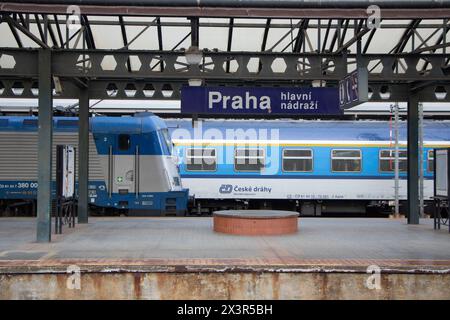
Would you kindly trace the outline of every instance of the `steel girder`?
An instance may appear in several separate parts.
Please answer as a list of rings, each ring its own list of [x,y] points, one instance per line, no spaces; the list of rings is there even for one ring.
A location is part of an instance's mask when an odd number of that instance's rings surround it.
[[[298,53],[262,52],[217,52],[209,51],[203,52],[205,62],[198,66],[190,66],[184,61],[184,51],[153,51],[73,50],[53,50],[52,55],[52,69],[54,75],[66,77],[111,78],[115,79],[126,78],[130,80],[148,78],[159,79],[163,80],[201,78],[206,80],[231,79],[247,81],[287,80],[326,80],[335,81],[343,78],[356,62],[357,54],[328,54]],[[369,69],[369,81],[397,81],[401,82],[418,81],[450,81],[448,67],[445,63],[449,56],[445,54],[420,54],[400,53],[398,54],[365,54],[358,57],[360,65]],[[31,49],[0,49],[0,76],[31,77],[37,77],[37,50]],[[248,65],[251,59],[259,59],[262,64],[261,70],[256,72],[249,70]],[[127,67],[127,62],[130,57],[134,60],[136,66],[131,72]],[[276,60],[283,65],[285,70],[275,70],[271,68]],[[165,67],[163,71],[153,69],[154,63],[162,63]],[[228,62],[235,64],[235,68],[227,73],[226,66]],[[4,64],[3,60],[13,60],[14,66]],[[423,72],[421,64],[426,62],[430,65]],[[373,70],[372,66],[377,63],[382,70]],[[401,62],[402,68],[392,68]]]
[[[76,79],[86,79],[90,81],[90,98],[153,99],[179,99],[179,89],[190,79],[203,79],[207,85],[238,85],[255,86],[260,85],[309,86],[313,80],[324,80],[329,85],[334,85],[356,66],[356,55],[348,54],[328,54],[253,52],[204,52],[204,62],[198,66],[190,66],[185,63],[183,51],[157,51],[65,50],[52,50],[52,73],[63,81],[64,86],[62,96],[74,98],[78,97],[77,83]],[[359,57],[359,63],[369,70],[369,84],[373,93],[373,99],[377,99],[378,91],[388,91],[395,86],[410,88],[412,84],[419,87],[443,90],[449,93],[445,99],[449,99],[450,69],[445,65],[448,55],[438,54],[416,54],[401,53],[397,54],[364,54]],[[38,96],[33,94],[37,89],[38,68],[37,61],[38,49],[0,49],[0,97],[13,97]],[[259,70],[253,72],[247,67],[252,59],[258,59],[260,66]],[[276,62],[285,66],[285,70],[275,70],[271,67]],[[130,58],[134,60],[134,69],[130,70],[127,63]],[[162,64],[164,68],[154,68],[154,64]],[[233,68],[227,69],[228,64],[234,64]],[[395,90],[390,90],[391,94],[395,94]],[[433,99],[428,101],[446,101]],[[422,69],[427,62],[426,70]]]
[[[180,100],[180,91],[185,82],[181,81],[177,81],[137,80],[133,81],[127,80],[106,79],[102,80],[89,80],[89,97],[92,99],[113,99],[121,100],[126,99],[133,100]],[[399,101],[407,101],[411,91],[411,85],[405,84],[369,83],[369,90],[370,96],[369,101],[376,102]],[[29,79],[5,79],[0,79],[0,98],[38,98],[37,80]],[[434,83],[420,90],[420,100],[425,102],[450,102],[450,84]],[[63,93],[53,93],[53,98],[75,98],[79,97],[80,87],[77,83],[70,79],[61,78]],[[287,87],[302,86],[302,83],[284,82],[279,82],[276,84],[269,82],[258,82],[256,83],[248,83],[249,86],[262,86],[266,87],[281,86]],[[218,81],[212,80],[207,83],[208,86],[235,86],[242,85],[242,82],[236,81]]]
[[[327,7],[329,8],[317,7],[304,8],[270,7],[199,7],[195,6],[187,7],[176,6],[170,1],[170,6],[153,6],[107,5],[90,5],[78,4],[81,10],[84,14],[93,15],[119,15],[124,14],[134,16],[171,16],[202,17],[269,18],[334,18],[338,17],[348,19],[368,18],[368,14],[366,9],[368,5],[363,5],[355,8],[343,7]],[[450,9],[447,5],[440,7],[428,7],[425,11],[423,8],[413,7],[398,9],[400,8],[383,7],[383,17],[387,19],[403,19],[426,18],[435,19],[442,18],[446,18],[450,16]],[[18,3],[10,2],[0,3],[0,11],[7,12],[55,14],[66,14],[67,4]],[[266,6],[269,2],[265,1]],[[165,4],[169,4],[166,0]]]

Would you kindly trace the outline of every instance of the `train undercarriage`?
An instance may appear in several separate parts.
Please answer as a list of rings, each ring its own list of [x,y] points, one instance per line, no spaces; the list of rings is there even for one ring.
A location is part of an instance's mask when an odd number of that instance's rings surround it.
[[[316,200],[302,201],[298,200],[270,199],[261,200],[257,199],[193,199],[189,202],[186,215],[191,216],[210,216],[214,211],[221,210],[235,210],[256,209],[279,210],[298,211],[300,216],[323,217],[386,217],[394,213],[393,201],[345,200]],[[12,200],[0,200],[0,216],[5,217],[31,217],[36,216],[36,200],[32,199],[16,199]],[[108,208],[90,206],[90,216],[133,216],[138,215],[126,209]],[[433,216],[433,201],[425,201],[424,209],[425,215]],[[400,201],[400,215],[407,215],[407,210],[406,201]],[[141,211],[139,216],[146,216],[145,211]],[[174,214],[166,214],[170,216]]]
[[[266,200],[254,199],[239,200],[231,199],[195,199],[189,203],[189,207],[188,211],[191,216],[203,216],[211,215],[213,211],[222,210],[235,210],[256,209],[279,210],[298,211],[300,216],[325,217],[386,217],[394,213],[394,201],[364,200],[312,200],[306,201],[278,199],[264,199]],[[424,206],[424,211],[426,215],[433,216],[433,205],[432,201],[425,201]],[[401,215],[407,215],[407,206],[406,201],[400,201],[400,209],[399,211]]]

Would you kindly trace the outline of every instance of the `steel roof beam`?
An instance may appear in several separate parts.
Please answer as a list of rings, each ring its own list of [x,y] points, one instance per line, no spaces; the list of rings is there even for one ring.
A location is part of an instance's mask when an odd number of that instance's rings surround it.
[[[58,47],[58,42],[54,32],[53,27],[50,20],[49,21],[48,16],[45,16],[45,20],[47,21],[47,26],[48,32],[53,43],[53,47]],[[44,16],[42,16],[43,18],[44,21]]]
[[[336,54],[261,52],[219,52],[204,50],[202,55],[209,60],[208,69],[194,68],[187,66],[187,70],[180,70],[177,66],[177,59],[184,55],[184,51],[110,50],[53,50],[52,57],[54,74],[60,77],[82,77],[110,79],[130,79],[130,80],[151,78],[171,81],[177,78],[181,80],[202,78],[206,80],[233,79],[239,79],[243,81],[277,81],[301,79],[305,81],[317,80],[336,81],[343,78],[345,74],[346,65],[353,62],[358,58],[361,66],[367,66],[375,61],[382,65],[381,71],[369,70],[369,81],[381,81],[387,83],[391,81],[405,82],[418,81],[450,81],[450,76],[443,68],[449,55],[444,54],[413,54],[409,53],[397,54],[367,54],[359,56],[351,53],[346,55]],[[37,77],[35,66],[37,50],[21,49],[0,49],[0,54],[11,55],[16,63],[14,68],[0,68],[0,77]],[[125,63],[132,56],[139,60],[141,64],[140,69],[130,74]],[[251,58],[257,58],[262,64],[262,69],[257,74],[248,70],[247,66]],[[286,70],[282,73],[274,71],[271,67],[275,59],[282,59],[286,65]],[[303,74],[297,67],[299,58],[306,58],[309,62],[308,72]],[[421,73],[416,67],[421,58],[432,65],[426,73]],[[229,72],[223,67],[228,60],[235,60],[239,67],[234,72]],[[150,66],[150,62],[156,59],[165,66],[164,71],[154,71]],[[397,72],[391,68],[398,60],[403,60],[406,67],[404,72]],[[331,63],[333,69],[324,74],[320,67],[320,62],[325,60]],[[80,59],[89,56],[89,68],[80,68]],[[113,68],[108,67],[104,62],[108,60],[114,60]]]
[[[122,80],[94,79],[89,81],[89,95],[91,99],[132,100],[176,100],[180,99],[180,89],[186,82],[181,79],[164,80],[152,79],[143,80],[139,79],[135,80],[127,79]],[[369,101],[378,102],[407,101],[410,94],[411,85],[405,83],[399,84],[370,81],[369,86],[371,94]],[[31,86],[37,81],[30,79],[26,80],[8,79],[5,78],[0,80],[5,88],[1,98],[36,98],[37,96],[32,93]],[[417,83],[412,87],[420,96],[422,102],[450,102],[450,95],[443,99],[437,99],[435,93],[437,86],[442,87],[448,92],[450,92],[450,83],[434,82],[430,82],[422,85]],[[81,85],[74,83],[70,78],[61,78],[63,92],[59,95],[54,95],[54,98],[77,98]],[[263,87],[282,86],[289,87],[309,84],[299,79],[294,80],[281,80],[274,84],[273,81],[262,81],[248,82],[244,85],[251,86],[263,86]],[[243,85],[239,79],[225,79],[219,80],[209,79],[206,84],[213,86],[230,86]],[[14,94],[11,88],[18,80],[24,85],[24,92],[20,95]],[[133,97],[127,96],[125,92],[126,86],[131,83],[136,87],[136,93]],[[169,96],[162,94],[163,84],[169,84],[174,90],[173,94]],[[107,88],[110,83],[114,83],[118,89],[114,95],[108,94]],[[155,91],[150,95],[145,91],[145,87],[151,84]],[[386,91],[390,93],[389,98],[382,93]]]
[[[330,31],[332,22],[334,20],[330,19],[328,22],[328,24],[326,30],[325,35],[321,49],[320,50],[320,46],[321,44],[319,42],[319,52],[325,52],[326,44],[327,44]]]
[[[38,29],[40,37],[42,41],[42,42],[47,44],[47,37],[45,33],[44,34],[44,29],[42,28],[42,24],[37,14],[35,14],[36,25]]]
[[[42,47],[45,48],[49,48],[49,46],[37,37],[25,27],[21,25],[16,21],[12,19],[9,15],[3,15],[3,20],[8,21],[6,22],[10,23],[17,29],[23,33],[37,44]]]
[[[450,7],[450,0],[416,0],[412,1],[398,0],[339,0],[339,3],[334,0],[280,0],[276,1],[258,0],[171,0],[169,5],[166,0],[110,0],[107,5],[124,6],[134,6],[145,7],[154,6],[167,7],[171,6],[190,7],[200,7],[204,8],[211,7],[215,8],[219,7],[234,8],[321,8],[325,9],[332,8],[366,8],[371,5],[377,5],[383,8],[393,8],[397,9],[410,8],[445,8]],[[32,3],[49,4],[53,5],[58,4],[73,4],[73,0],[18,0],[17,3]],[[101,5],[106,6],[104,0],[77,0],[78,5]]]
[[[30,19],[29,20],[29,16],[30,15],[26,14],[26,20],[23,16],[23,14],[19,14],[19,18],[23,26],[27,29],[29,29]]]
[[[342,31],[342,34],[339,35],[340,39],[339,40],[339,45],[338,50],[343,47],[343,46],[345,39],[348,28],[349,27],[350,19],[347,19],[345,22],[345,24]]]
[[[82,14],[103,15],[156,16],[199,17],[211,17],[274,18],[343,18],[347,19],[364,18],[368,18],[367,5],[360,8],[336,8],[336,1],[334,7],[327,8],[323,7],[303,8],[289,8],[275,7],[271,8],[263,7],[249,7],[245,8],[233,7],[183,7],[177,6],[171,2],[164,1],[166,5],[170,3],[170,6],[133,6],[107,5],[87,5],[79,4]],[[440,8],[432,8],[428,6],[426,11],[421,8],[383,8],[383,19],[404,19],[427,18],[434,19],[450,17],[450,6],[447,5]],[[26,1],[21,3],[13,2],[5,2],[0,4],[0,11],[7,12],[34,13],[61,14],[66,14],[67,4],[54,4],[30,3]],[[277,5],[278,1],[273,3]],[[417,1],[408,1],[414,3]],[[266,4],[270,2],[265,1]]]
[[[89,21],[88,17],[86,15],[82,15],[80,21],[84,29],[86,37],[86,42],[89,49],[95,49],[96,47],[92,32]]]
[[[394,51],[392,52],[396,53],[400,53],[403,52],[405,47],[409,40],[414,34],[414,31],[420,23],[422,21],[419,19],[414,19],[410,24],[403,34],[399,41],[393,49]]]
[[[21,39],[14,25],[9,21],[7,21],[9,27],[16,41],[19,48],[23,48],[23,44]]]
[[[301,26],[300,26],[298,31],[293,50],[293,52],[300,52],[305,39],[305,34],[309,24],[309,19],[304,19],[302,22]]]
[[[266,22],[264,30],[262,42],[261,47],[261,52],[264,52],[266,49],[268,34],[271,27],[271,19],[267,19]],[[261,60],[259,60],[258,67],[258,72],[260,72],[262,68],[262,64]]]
[[[340,35],[342,27],[343,21],[343,19],[339,19],[338,22],[339,27],[335,30],[332,40],[329,47],[328,52],[333,52],[333,51],[336,41],[339,41],[340,39]]]
[[[344,44],[342,42],[344,41],[345,35],[345,33],[341,41],[342,44],[340,46],[336,51],[336,53],[340,53],[344,51],[344,50],[348,48],[359,40],[365,35],[369,32],[371,31],[371,29],[370,29],[366,27],[362,30],[360,30],[348,41]],[[361,29],[362,28],[361,24],[360,25],[361,27],[357,29]],[[373,29],[372,28],[372,32],[374,32],[375,29]]]
[[[190,19],[192,21],[190,22],[191,28],[191,46],[194,46],[199,47],[199,21],[198,17],[194,17]]]
[[[58,20],[57,15],[54,15],[54,23],[56,27],[57,32],[60,44],[60,48],[61,48],[65,47],[63,46],[64,42],[60,25]]]
[[[233,29],[234,22],[234,18],[230,18],[229,26],[228,30],[227,49],[228,52],[232,50]],[[226,62],[226,72],[229,73],[230,71],[230,62],[228,59]]]
[[[123,23],[123,17],[121,16],[119,16],[119,21],[121,30],[122,38],[124,46],[124,47],[128,47],[128,41],[125,26]],[[127,67],[129,72],[131,72],[132,71],[130,59],[129,57],[127,60]]]
[[[114,21],[96,20],[89,17],[89,24],[92,26],[120,26],[119,21]],[[265,23],[248,22],[244,23],[234,21],[234,28],[265,28]],[[160,21],[162,27],[189,27],[191,26],[190,22],[170,21]],[[404,23],[393,24],[386,20],[383,24],[378,27],[381,29],[398,29],[407,28],[409,24]],[[224,22],[216,22],[212,21],[204,22],[199,22],[199,27],[211,27],[224,28],[229,26],[229,24]],[[153,22],[139,21],[125,21],[123,22],[125,26],[156,26],[156,18]],[[434,23],[422,23],[420,26],[421,29],[434,29],[442,27],[442,24]],[[272,23],[270,28],[290,28],[290,23]],[[320,26],[316,23],[311,23],[311,20],[309,23],[309,28],[319,28]],[[329,28],[334,29],[338,27],[338,24],[331,24]],[[29,19],[30,23],[36,23],[35,19]],[[22,16],[21,21],[22,21],[24,15],[20,14],[19,17]],[[287,21],[291,19],[284,19]],[[21,23],[25,26],[24,22]]]
[[[159,50],[163,51],[163,41],[162,28],[160,18],[156,18],[157,30],[158,42],[158,46]],[[161,60],[159,63],[159,65],[162,73],[164,70],[164,65]]]

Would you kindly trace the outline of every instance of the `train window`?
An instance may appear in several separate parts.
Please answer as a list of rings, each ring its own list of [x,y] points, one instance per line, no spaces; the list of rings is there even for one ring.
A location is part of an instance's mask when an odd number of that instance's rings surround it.
[[[381,172],[394,172],[395,168],[395,151],[393,150],[381,150],[379,156],[379,168]],[[399,171],[402,172],[406,172],[407,170],[407,151],[405,150],[399,150]]]
[[[236,148],[235,150],[234,165],[236,171],[259,171],[264,168],[265,164],[264,150],[262,149]]]
[[[162,135],[165,143],[167,147],[170,154],[172,154],[173,150],[173,144],[170,138],[170,135],[168,129],[162,129],[161,132]]]
[[[353,150],[332,150],[332,172],[361,172],[361,163],[362,161],[361,150],[357,150],[351,149]]]
[[[434,173],[434,150],[429,150],[427,160],[428,158],[427,164],[427,168],[428,172]]]
[[[120,134],[118,137],[118,146],[119,150],[124,151],[129,150],[131,141],[130,139],[130,135],[126,134]]]
[[[191,148],[186,150],[186,169],[189,171],[215,171],[217,166],[216,149],[212,148]]]
[[[313,159],[312,150],[306,149],[283,149],[283,171],[290,172],[311,172],[313,169]]]

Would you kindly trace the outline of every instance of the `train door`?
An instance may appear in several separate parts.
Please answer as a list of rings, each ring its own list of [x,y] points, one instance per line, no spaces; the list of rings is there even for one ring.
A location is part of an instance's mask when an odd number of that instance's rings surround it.
[[[131,152],[126,154],[114,154],[112,145],[110,146],[109,155],[110,162],[109,166],[110,170],[109,174],[110,178],[110,189],[113,193],[126,194],[138,192],[138,176],[137,171],[138,173],[139,159],[138,148],[137,146],[135,152]],[[131,139],[129,134],[120,134],[118,137],[118,151],[131,151]]]

